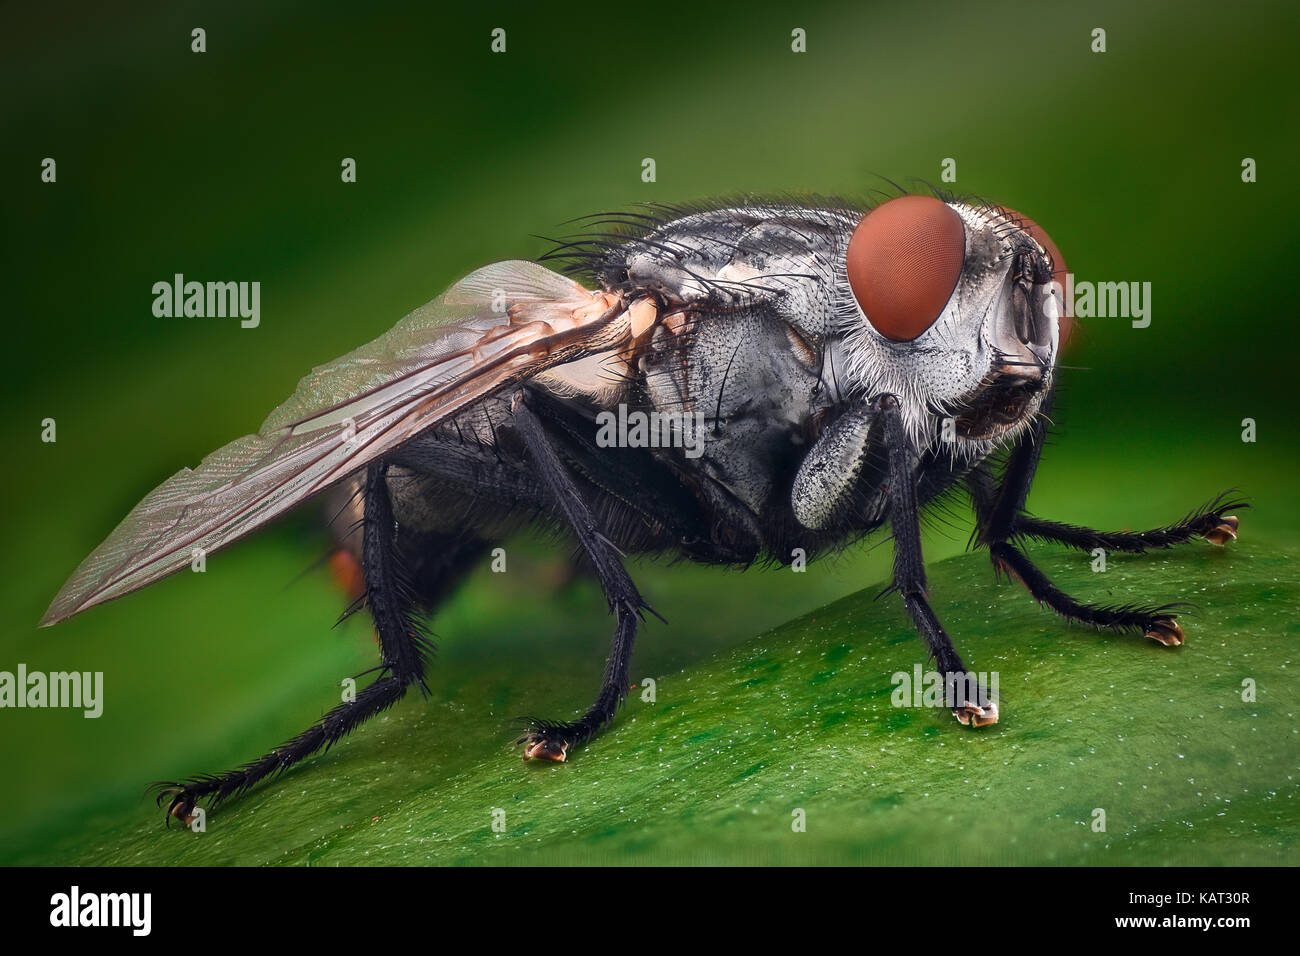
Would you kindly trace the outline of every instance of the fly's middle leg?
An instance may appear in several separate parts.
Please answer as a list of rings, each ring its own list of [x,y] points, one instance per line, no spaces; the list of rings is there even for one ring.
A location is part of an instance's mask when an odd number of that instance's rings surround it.
[[[630,660],[636,633],[644,611],[649,609],[622,565],[617,549],[602,532],[592,512],[563,461],[556,452],[542,419],[530,410],[522,392],[512,402],[515,429],[551,500],[552,505],[575,536],[596,571],[617,622],[599,693],[590,708],[578,720],[561,722],[525,717],[529,730],[516,742],[524,745],[524,759],[538,758],[565,762],[570,750],[587,742],[612,720],[628,691]]]

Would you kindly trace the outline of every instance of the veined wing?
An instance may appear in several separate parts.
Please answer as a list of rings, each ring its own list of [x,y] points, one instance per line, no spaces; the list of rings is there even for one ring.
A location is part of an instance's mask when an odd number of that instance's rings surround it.
[[[207,554],[232,543],[475,400],[581,354],[611,350],[630,344],[633,324],[620,296],[587,290],[571,280],[530,261],[510,261],[490,265],[469,275],[436,299],[406,316],[388,333],[303,377],[295,393],[269,416],[257,434],[238,439],[210,454],[196,469],[183,469],[146,496],[69,578],[40,622],[43,627],[145,586],[188,565],[197,549]]]

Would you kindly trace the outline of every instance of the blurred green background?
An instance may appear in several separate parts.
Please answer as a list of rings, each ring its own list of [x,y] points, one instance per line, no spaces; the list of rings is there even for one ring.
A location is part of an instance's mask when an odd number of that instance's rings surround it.
[[[428,704],[412,698],[343,745],[210,819],[242,837],[181,851],[139,794],[147,781],[230,767],[299,731],[337,699],[338,680],[373,663],[364,621],[329,630],[340,603],[323,569],[308,570],[325,540],[306,514],[212,559],[205,576],[183,575],[47,631],[33,626],[64,579],[140,497],[179,467],[257,426],[308,369],[369,340],[479,264],[541,254],[566,219],[642,201],[789,190],[864,196],[886,177],[939,179],[942,159],[957,160],[956,188],[1018,208],[1047,227],[1079,279],[1152,282],[1152,326],[1086,321],[1073,339],[1056,415],[1060,428],[1030,500],[1040,514],[1108,528],[1161,525],[1229,486],[1252,496],[1240,549],[1271,555],[1269,574],[1294,579],[1297,317],[1288,285],[1300,250],[1296,227],[1295,5],[896,3],[468,7],[177,2],[110,10],[93,5],[8,7],[0,40],[6,335],[11,372],[1,380],[6,548],[0,549],[0,669],[105,671],[106,713],[92,722],[74,711],[0,711],[0,862],[257,862],[285,860],[420,793],[445,809],[459,791],[437,787],[491,765],[507,790],[545,785],[556,806],[567,806],[562,776],[524,766],[509,748],[515,714],[569,715],[588,703],[600,671],[610,623],[590,582],[555,588],[556,549],[519,541],[508,579],[479,572],[434,624],[440,647]],[[886,577],[888,545],[793,573],[635,566],[634,576],[671,625],[647,627],[633,668],[636,675],[705,674],[759,632]],[[234,319],[156,319],[150,287],[178,272],[195,279],[261,281],[261,327],[245,331]],[[1293,591],[1264,590],[1251,626],[1275,635],[1280,680],[1296,615]],[[1122,598],[1174,600],[1226,567],[1188,561],[1147,595],[1135,563]],[[399,828],[321,862],[407,861]],[[962,551],[970,523],[960,514],[934,522],[926,543],[931,561]],[[1289,728],[1251,773],[1292,782],[1297,746]],[[923,658],[894,607],[872,608],[900,627],[886,657],[901,671]],[[536,861],[574,860],[594,852],[575,821],[569,839]],[[997,592],[1041,633],[1056,627],[1020,593]],[[810,843],[800,860],[819,861],[875,845]],[[617,860],[665,860],[632,836],[618,846]],[[596,744],[559,772],[596,774],[603,752]],[[963,860],[912,842],[903,855],[920,862]],[[470,839],[439,859],[480,860]],[[507,53],[488,52],[493,27],[507,29]],[[358,182],[340,183],[342,158],[357,159]],[[1089,52],[1093,27],[1107,29],[1107,53]],[[627,717],[603,755],[616,755],[632,724]],[[1259,182],[1241,182],[1242,158],[1257,160]],[[42,158],[57,160],[57,183],[40,182]],[[807,30],[807,54],[790,52],[793,28]],[[57,419],[58,443],[40,442],[44,418]],[[190,52],[192,28],[206,29],[207,53]],[[641,182],[642,158],[656,159],[657,183]],[[1241,442],[1242,419],[1257,421],[1258,442]],[[1277,830],[1294,842],[1294,811]],[[777,858],[749,842],[750,860]],[[1063,553],[1048,570],[1078,567]]]

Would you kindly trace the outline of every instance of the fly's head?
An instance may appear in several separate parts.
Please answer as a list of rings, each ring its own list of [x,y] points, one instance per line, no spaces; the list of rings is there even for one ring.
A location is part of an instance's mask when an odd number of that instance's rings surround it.
[[[876,206],[858,223],[848,244],[845,266],[847,291],[841,313],[846,364],[858,390],[869,396],[889,391],[900,399],[908,430],[919,449],[950,439],[954,455],[981,456],[997,441],[1011,437],[1034,418],[1051,387],[1056,358],[1069,328],[1061,293],[1066,267],[1052,240],[1035,223],[1010,210],[945,201],[930,196],[907,195]]]

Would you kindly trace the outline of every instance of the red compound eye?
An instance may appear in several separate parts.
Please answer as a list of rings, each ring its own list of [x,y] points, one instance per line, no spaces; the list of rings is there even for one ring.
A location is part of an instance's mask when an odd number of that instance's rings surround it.
[[[867,319],[880,334],[893,341],[911,341],[923,333],[936,321],[954,290],[965,260],[964,224],[956,212],[944,202],[929,196],[907,195],[886,202],[869,212],[856,228],[848,246],[847,267],[850,286]]]
[[[1068,269],[1059,249],[1049,235],[1034,221],[1013,210],[1007,209],[1008,214],[1019,220],[1021,228],[1026,232],[1040,245],[1047,250],[1052,260],[1052,280],[1060,284],[1061,291],[1058,301],[1060,312],[1058,320],[1059,330],[1058,352],[1063,348],[1073,326],[1072,304],[1063,301]]]

